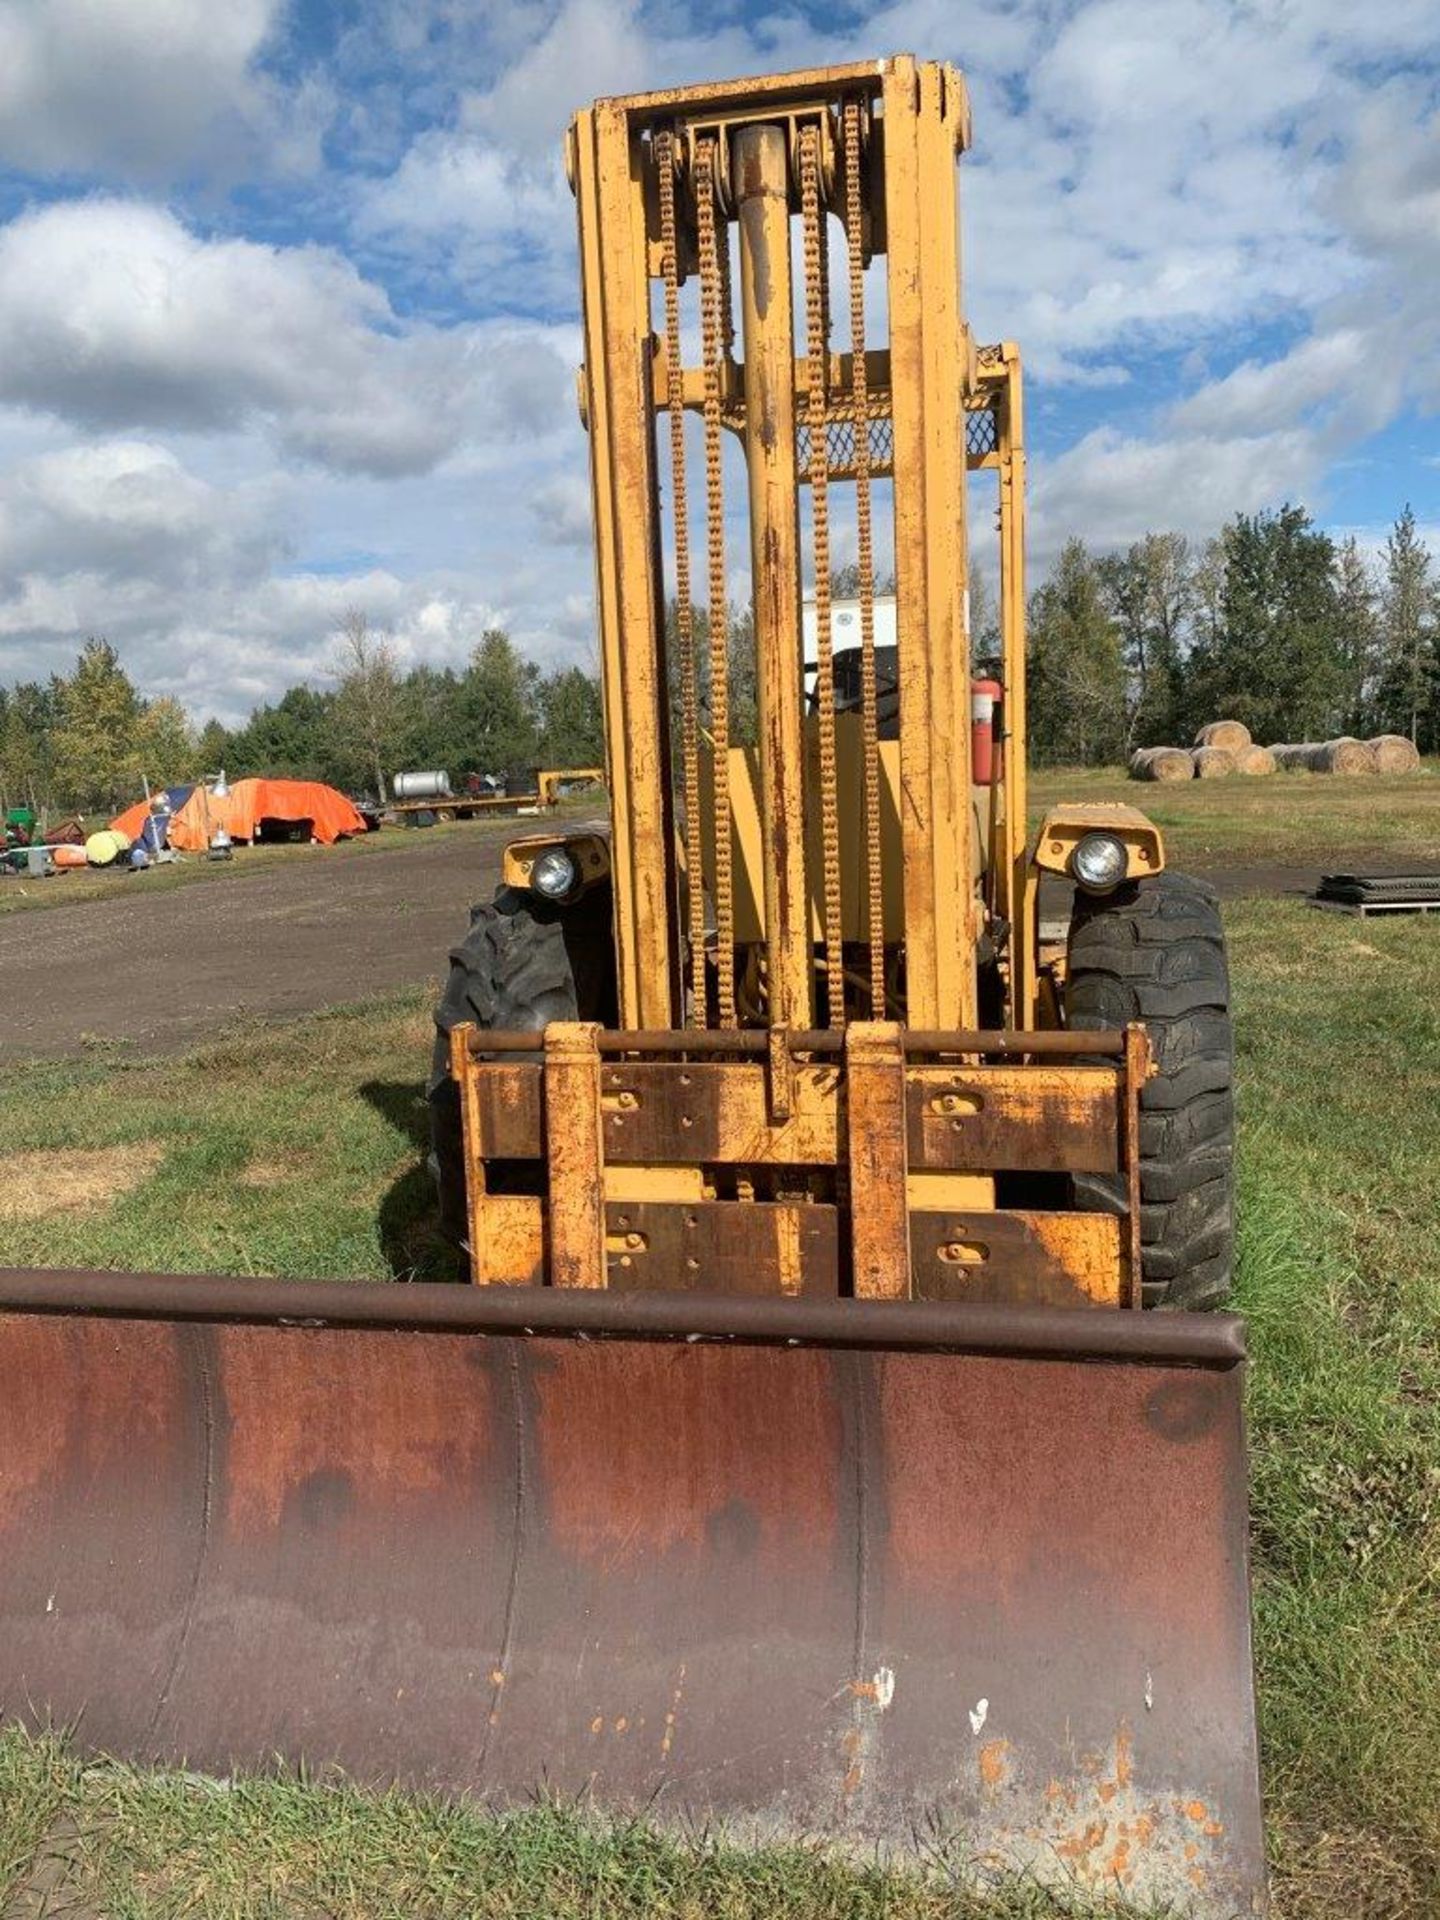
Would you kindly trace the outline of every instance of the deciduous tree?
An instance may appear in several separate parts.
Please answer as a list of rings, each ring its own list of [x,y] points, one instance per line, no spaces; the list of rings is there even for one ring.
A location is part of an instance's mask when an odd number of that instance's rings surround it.
[[[1028,621],[1030,738],[1033,757],[1047,764],[1094,764],[1118,760],[1125,744],[1125,670],[1119,631],[1106,606],[1099,570],[1081,540],[1068,540],[1049,579],[1032,596]]]
[[[365,612],[356,606],[345,611],[335,641],[336,696],[332,716],[338,746],[364,767],[366,780],[373,780],[375,795],[382,804],[389,798],[385,767],[392,759],[403,728],[403,697],[394,644],[387,633],[372,628]]]

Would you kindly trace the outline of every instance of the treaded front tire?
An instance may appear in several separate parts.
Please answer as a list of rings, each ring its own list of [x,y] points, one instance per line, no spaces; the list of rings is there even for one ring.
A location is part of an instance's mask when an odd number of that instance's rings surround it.
[[[427,1090],[431,1135],[430,1170],[436,1186],[442,1233],[459,1248],[467,1241],[466,1171],[458,1089],[449,1069],[450,1032],[466,1021],[496,1031],[537,1031],[553,1021],[587,1019],[613,1023],[615,990],[609,888],[596,888],[573,905],[553,905],[527,891],[501,886],[490,903],[473,908],[469,932],[451,952],[449,976],[434,1015],[437,1032]],[[516,1061],[539,1056],[510,1055]]]
[[[1103,898],[1077,892],[1070,926],[1066,994],[1067,1024],[1077,1030],[1115,1029],[1138,1019],[1146,1024],[1157,1068],[1140,1095],[1142,1297],[1145,1307],[1204,1309],[1220,1306],[1230,1291],[1234,1260],[1234,1169],[1233,1040],[1224,936],[1214,890],[1186,875],[1167,872]],[[1124,1182],[1116,1177],[1077,1173],[1072,1179],[1077,1206],[1122,1215],[1128,1210]]]

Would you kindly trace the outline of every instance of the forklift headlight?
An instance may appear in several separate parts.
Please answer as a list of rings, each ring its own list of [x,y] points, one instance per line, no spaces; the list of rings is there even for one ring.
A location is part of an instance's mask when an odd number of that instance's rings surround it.
[[[533,889],[547,899],[557,901],[565,899],[574,891],[578,878],[578,871],[574,858],[563,848],[549,848],[538,855],[533,864],[530,875],[530,882]]]
[[[1093,832],[1085,835],[1078,841],[1071,856],[1071,870],[1078,884],[1092,893],[1109,893],[1126,879],[1129,864],[1127,850],[1123,842],[1114,835],[1103,832]]]

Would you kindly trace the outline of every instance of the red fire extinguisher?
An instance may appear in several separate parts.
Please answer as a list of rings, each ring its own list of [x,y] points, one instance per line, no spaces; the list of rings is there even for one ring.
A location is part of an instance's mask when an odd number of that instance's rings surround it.
[[[1003,756],[1001,720],[1004,689],[999,681],[978,677],[971,682],[971,744],[972,780],[975,785],[989,786],[1003,777]]]

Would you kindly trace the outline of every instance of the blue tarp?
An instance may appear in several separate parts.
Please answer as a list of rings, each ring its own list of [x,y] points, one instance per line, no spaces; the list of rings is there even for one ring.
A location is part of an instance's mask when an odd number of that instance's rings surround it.
[[[142,845],[153,855],[168,845],[168,831],[171,817],[181,809],[194,791],[193,783],[170,788],[154,798],[164,798],[164,812],[151,812],[140,833],[134,836],[135,844]]]

